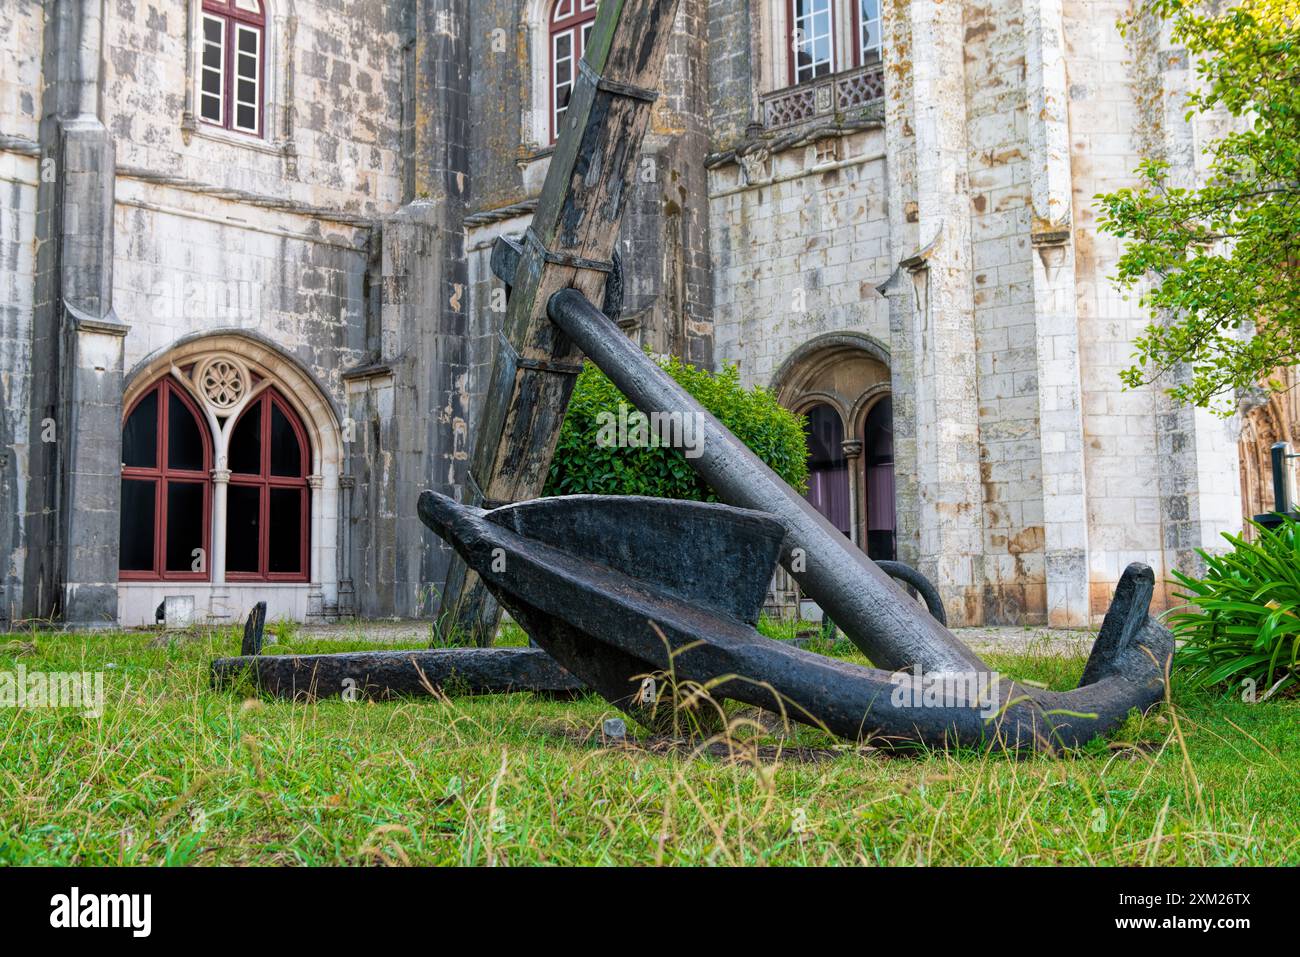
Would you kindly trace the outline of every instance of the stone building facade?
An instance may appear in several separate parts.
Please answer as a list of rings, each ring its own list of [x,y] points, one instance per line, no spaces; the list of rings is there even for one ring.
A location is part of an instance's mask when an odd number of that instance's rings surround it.
[[[466,443],[472,334],[466,302],[461,220],[468,197],[468,58],[464,4],[265,0],[12,0],[0,15],[0,177],[6,182],[0,262],[4,262],[2,536],[4,615],[10,620],[56,618],[76,625],[147,624],[166,596],[189,597],[199,618],[235,619],[263,597],[273,616],[414,615],[428,612],[447,557],[421,528],[414,510],[419,489],[451,480]]]
[[[166,597],[192,597],[197,616],[230,620],[264,597],[274,618],[432,614],[449,557],[414,515],[418,490],[460,488],[505,298],[487,263],[493,240],[528,226],[595,4],[589,0],[10,0],[0,19],[0,563],[6,620],[57,618],[74,625],[146,624]],[[1125,391],[1117,378],[1147,317],[1108,284],[1119,247],[1097,229],[1093,195],[1129,182],[1140,155],[1163,155],[1190,182],[1213,120],[1184,121],[1180,101],[1192,67],[1153,23],[1120,37],[1121,0],[681,0],[662,87],[619,239],[625,291],[621,325],[644,345],[711,368],[728,362],[810,420],[815,502],[869,554],[912,562],[938,582],[955,622],[1086,625],[1098,618],[1127,562],[1149,562],[1161,580],[1256,509],[1260,443],[1297,432],[1295,404],[1227,419],[1172,406],[1158,389]]]

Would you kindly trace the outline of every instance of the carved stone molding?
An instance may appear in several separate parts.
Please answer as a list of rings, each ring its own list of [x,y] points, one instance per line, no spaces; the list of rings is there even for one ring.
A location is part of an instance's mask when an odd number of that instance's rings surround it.
[[[251,376],[246,365],[229,355],[217,354],[202,360],[193,372],[193,383],[198,392],[207,404],[218,414],[232,410],[248,395],[251,389]]]

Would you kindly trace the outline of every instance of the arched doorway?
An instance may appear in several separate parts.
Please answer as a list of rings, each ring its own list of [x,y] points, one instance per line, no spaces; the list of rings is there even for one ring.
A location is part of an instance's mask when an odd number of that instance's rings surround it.
[[[893,415],[887,350],[881,343],[862,333],[833,333],[804,342],[779,368],[770,386],[781,404],[805,416],[809,448],[809,500],[834,525],[874,559],[893,559],[897,552],[897,525],[894,475]]]
[[[800,345],[783,361],[769,384],[781,405],[805,417],[809,452],[809,484],[807,497],[811,504],[851,541],[876,560],[896,557],[897,522],[895,516],[892,413],[888,348],[864,332],[837,332],[816,337]],[[769,613],[789,615],[801,604],[802,594],[794,579],[782,569],[775,575],[769,600]]]

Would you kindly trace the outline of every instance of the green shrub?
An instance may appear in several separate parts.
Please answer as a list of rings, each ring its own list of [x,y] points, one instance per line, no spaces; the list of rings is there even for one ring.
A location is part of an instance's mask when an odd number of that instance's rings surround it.
[[[610,422],[618,420],[623,403],[625,420],[633,424],[638,413],[611,381],[589,362],[579,376],[562,429],[544,495],[583,494],[638,495],[690,500],[717,501],[712,489],[691,469],[681,449],[657,444],[645,447],[623,447],[601,444],[602,430],[608,438]],[[760,387],[745,389],[740,383],[737,367],[731,366],[716,374],[688,365],[673,357],[659,358],[660,366],[791,486],[803,492],[807,479],[807,451],[802,418],[781,407],[771,393]]]
[[[1192,604],[1187,609],[1170,615],[1170,622],[1182,643],[1176,658],[1181,678],[1194,686],[1206,687],[1231,682],[1238,685],[1251,681],[1261,697],[1295,686],[1300,670],[1296,665],[1300,651],[1300,523],[1289,520],[1272,531],[1252,522],[1257,531],[1255,542],[1224,534],[1234,550],[1220,556],[1199,552],[1206,563],[1207,575],[1197,580],[1174,570],[1175,580],[1187,590],[1176,595]]]

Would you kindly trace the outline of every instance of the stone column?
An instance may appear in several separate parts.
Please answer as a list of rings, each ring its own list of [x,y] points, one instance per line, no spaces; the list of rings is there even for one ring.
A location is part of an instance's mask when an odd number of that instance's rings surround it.
[[[342,617],[352,616],[355,612],[354,587],[352,567],[352,503],[355,480],[352,475],[342,475],[339,479],[340,498],[339,505],[340,526],[338,560],[339,568],[338,614]],[[349,461],[345,455],[344,462]]]
[[[388,463],[370,474],[365,502],[351,496],[368,539],[351,543],[358,560],[357,613],[368,616],[413,616],[431,613],[452,552],[421,524],[415,508],[420,491],[429,487],[453,495],[466,467],[465,426],[470,402],[467,334],[469,288],[464,243],[464,216],[473,185],[468,159],[469,125],[469,20],[467,0],[413,0],[407,114],[415,119],[408,133],[405,204],[381,224],[382,301],[373,368],[391,372],[387,390],[378,386],[383,377],[372,376],[367,396],[375,403],[366,421],[357,420],[371,461]]]
[[[322,584],[322,572],[320,555],[323,544],[314,535],[309,542],[309,568],[308,617],[322,618],[325,614]],[[307,477],[310,495],[309,529],[323,529],[324,503],[322,499],[323,476],[319,474],[312,474]]]
[[[912,274],[917,303],[912,340],[914,345],[920,569],[935,581],[955,626],[983,622],[982,507],[974,318],[971,278],[970,200],[967,167],[963,5],[913,0],[910,8],[916,168],[917,226],[922,248],[901,263]]]
[[[225,584],[226,578],[227,534],[227,516],[230,469],[223,467],[211,469],[210,473],[213,484],[213,502],[212,509],[213,521],[211,554],[209,558],[210,579],[215,591],[217,586]]]
[[[845,457],[848,474],[850,513],[850,538],[854,544],[865,551],[866,545],[865,535],[862,525],[863,510],[862,493],[863,487],[861,465],[861,456],[863,449],[863,441],[855,439],[847,439],[841,442],[842,453]]]
[[[62,617],[66,624],[82,627],[108,626],[116,622],[119,541],[121,400],[123,381],[123,338],[128,328],[112,312],[113,229],[115,166],[113,139],[98,117],[102,0],[56,0],[48,5],[43,66],[46,81],[39,138],[43,160],[53,160],[54,177],[43,177],[38,195],[36,307],[33,326],[32,435],[41,439],[32,449],[29,509],[26,515],[28,614]]]
[[[706,369],[713,366],[712,258],[709,242],[708,175],[703,163],[711,145],[708,118],[709,82],[701,66],[707,55],[706,39],[708,14],[706,0],[684,0],[679,4],[660,83],[662,92],[642,147],[642,157],[620,233],[618,248],[623,270],[623,312],[625,328],[646,347],[657,353],[672,353]]]
[[[920,567],[920,537],[921,503],[917,467],[917,357],[915,337],[917,325],[918,296],[909,272],[900,266],[887,281],[876,287],[888,303],[890,330],[890,377],[892,394],[895,466],[896,549],[898,560],[915,567]],[[919,249],[916,167],[915,101],[912,70],[905,68],[885,70],[885,120],[891,260],[901,263]],[[886,63],[911,64],[913,56],[910,0],[885,0],[882,4],[884,52]]]
[[[227,518],[230,469],[226,468],[226,457],[223,453],[217,457],[217,467],[210,470],[210,477],[213,483],[211,545],[210,553],[207,557],[210,584],[207,614],[215,619],[225,619],[239,614],[239,610],[230,607],[230,593],[226,583],[227,545]],[[224,447],[224,440],[218,439],[219,444]]]
[[[1061,0],[1023,0],[1026,47],[1026,81],[1032,203],[1031,238],[1036,255],[1031,259],[1036,338],[1047,611],[1047,623],[1058,628],[1089,625],[1089,559],[1082,406],[1074,251],[1071,235],[1072,183],[1066,75]]]
[[[123,386],[123,341],[126,329],[122,323],[85,316],[67,306],[65,381],[69,386],[56,423],[64,454],[60,516],[60,538],[63,545],[62,619],[68,627],[103,628],[116,624],[120,528],[121,401]]]
[[[913,567],[920,568],[920,492],[917,476],[916,395],[915,391],[916,369],[913,335],[915,323],[916,297],[910,275],[901,266],[889,280],[877,287],[888,302],[890,322],[891,393],[893,399],[896,535],[896,556],[898,560]]]

